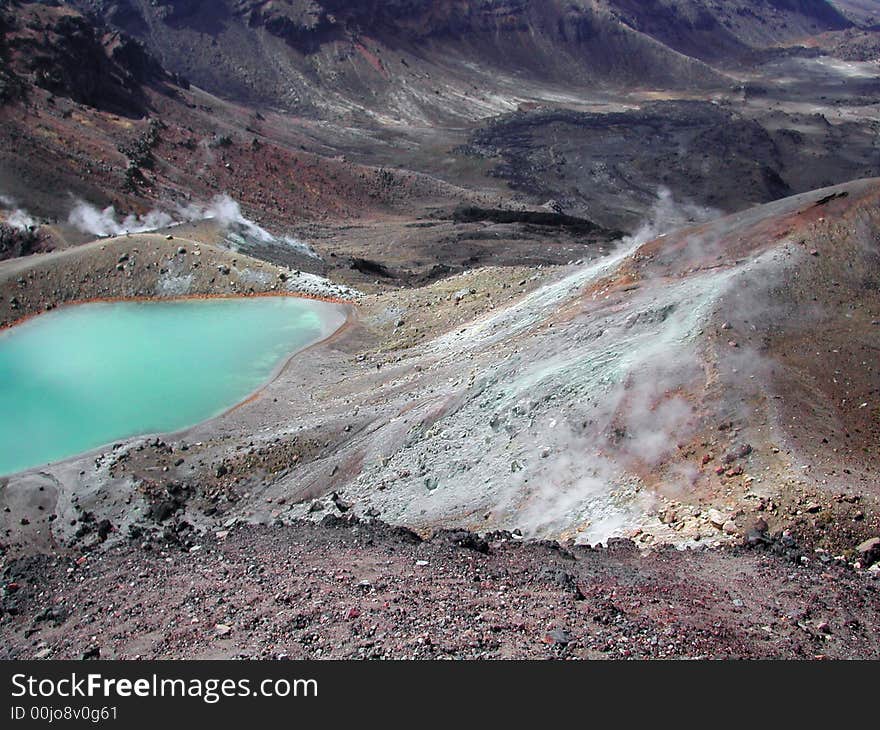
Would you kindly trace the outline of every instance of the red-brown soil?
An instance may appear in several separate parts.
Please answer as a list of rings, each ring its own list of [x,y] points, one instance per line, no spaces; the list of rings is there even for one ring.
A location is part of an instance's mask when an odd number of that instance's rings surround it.
[[[5,571],[0,629],[6,658],[224,658],[590,658],[878,658],[880,654],[880,583],[867,573],[856,573],[826,556],[800,552],[791,541],[756,538],[756,545],[729,550],[678,551],[667,548],[644,556],[628,540],[595,549],[520,542],[503,535],[484,542],[466,533],[442,533],[426,543],[407,532],[382,525],[328,518],[320,525],[297,523],[284,527],[233,527],[208,536],[172,533],[170,543],[136,540],[98,554],[25,560],[10,564]]]

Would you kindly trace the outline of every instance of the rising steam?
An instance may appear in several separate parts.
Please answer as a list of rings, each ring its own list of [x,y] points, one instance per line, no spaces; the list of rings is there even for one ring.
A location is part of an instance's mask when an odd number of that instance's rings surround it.
[[[38,222],[25,210],[19,207],[14,199],[8,196],[0,195],[0,205],[2,205],[6,224],[20,231],[32,231],[38,227]]]
[[[178,225],[183,221],[176,221],[167,213],[156,210],[150,212],[142,216],[131,214],[125,217],[120,221],[113,205],[100,210],[99,208],[79,200],[68,216],[68,223],[82,232],[99,237],[124,235],[128,233],[142,233],[170,227],[174,225]]]
[[[568,525],[581,524],[578,541],[596,542],[632,529],[653,498],[641,488],[644,477],[661,477],[669,486],[688,489],[694,476],[679,468],[669,468],[680,445],[688,442],[701,426],[693,395],[703,392],[706,374],[699,350],[703,328],[735,286],[743,269],[735,266],[708,270],[658,282],[645,275],[633,291],[599,289],[590,295],[585,318],[568,326],[567,342],[549,341],[545,351],[531,352],[528,359],[537,365],[518,374],[516,381],[505,383],[506,395],[494,420],[518,430],[514,422],[527,414],[529,422],[514,442],[540,445],[542,456],[523,450],[523,469],[515,475],[500,511],[515,514],[518,525],[535,537],[557,534]],[[651,219],[635,234],[624,241],[621,250],[611,258],[618,262],[638,252],[642,245],[667,230],[710,218],[712,211],[676,203],[666,191],[661,191]],[[692,234],[679,251],[676,270],[684,270],[701,256],[714,262],[718,241]],[[756,353],[749,353],[750,362],[740,364],[743,377],[760,365]],[[610,272],[593,264],[596,273],[588,273],[588,283],[600,280]],[[563,392],[565,408],[543,406],[552,402]]]
[[[245,247],[256,244],[284,246],[318,259],[318,254],[305,243],[294,238],[285,236],[277,237],[243,215],[239,204],[226,194],[217,196],[208,204],[195,203],[184,206],[176,205],[167,210],[155,209],[143,215],[130,214],[121,218],[113,206],[101,209],[81,200],[77,201],[68,218],[68,223],[84,233],[101,237],[150,232],[174,227],[187,223],[209,220],[216,221],[227,234],[227,242],[234,247]]]
[[[488,506],[533,537],[554,536],[573,524],[580,525],[579,540],[595,542],[632,528],[651,498],[641,491],[642,477],[663,471],[681,443],[686,443],[698,427],[698,415],[688,394],[698,391],[705,379],[697,346],[700,331],[735,276],[736,270],[715,269],[657,283],[645,275],[636,287],[616,287],[617,274],[645,244],[671,229],[707,219],[713,212],[692,205],[678,205],[667,191],[660,191],[652,217],[633,235],[623,240],[615,252],[533,292],[509,308],[439,340],[438,348],[471,351],[500,347],[509,350],[512,336],[528,343],[527,350],[509,359],[509,365],[490,377],[481,408],[492,407],[488,443],[498,443],[481,459],[484,464],[497,453],[502,461],[490,470],[506,474]],[[547,322],[574,297],[582,314],[575,319],[556,322],[548,332]],[[693,247],[711,243],[694,240]]]

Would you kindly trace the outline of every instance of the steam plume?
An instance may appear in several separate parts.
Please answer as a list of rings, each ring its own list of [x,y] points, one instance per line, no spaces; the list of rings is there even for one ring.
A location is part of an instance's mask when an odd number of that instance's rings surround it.
[[[256,244],[286,246],[312,257],[320,258],[316,252],[303,242],[288,236],[276,237],[268,231],[243,215],[239,204],[225,193],[216,197],[208,204],[195,203],[184,206],[173,206],[171,212],[155,209],[141,216],[131,214],[121,219],[113,206],[101,209],[79,199],[68,217],[68,223],[81,231],[99,237],[123,235],[127,233],[144,233],[177,226],[187,223],[209,220],[215,220],[227,234],[227,241],[234,246],[241,247]]]
[[[7,225],[21,231],[29,231],[34,229],[38,226],[38,222],[25,210],[19,207],[14,199],[8,196],[0,195],[0,203],[3,207]]]

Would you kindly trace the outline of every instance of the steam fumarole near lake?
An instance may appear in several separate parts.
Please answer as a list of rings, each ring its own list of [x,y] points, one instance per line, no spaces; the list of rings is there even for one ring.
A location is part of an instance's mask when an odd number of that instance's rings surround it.
[[[158,302],[97,303],[74,306],[35,318],[0,334],[0,411],[6,416],[0,426],[0,474],[7,474],[64,458],[133,435],[176,431],[207,419],[240,402],[266,381],[288,355],[331,334],[344,320],[344,315],[336,305],[291,296]]]

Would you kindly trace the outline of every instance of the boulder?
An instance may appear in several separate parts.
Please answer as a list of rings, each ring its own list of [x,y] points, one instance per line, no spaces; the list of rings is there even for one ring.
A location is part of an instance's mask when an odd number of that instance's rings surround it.
[[[863,566],[871,566],[872,564],[880,562],[880,537],[873,537],[863,542],[856,547],[856,551],[859,555],[859,559]]]
[[[707,514],[708,521],[715,527],[721,530],[729,520],[729,517],[717,509],[710,509]]]

